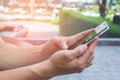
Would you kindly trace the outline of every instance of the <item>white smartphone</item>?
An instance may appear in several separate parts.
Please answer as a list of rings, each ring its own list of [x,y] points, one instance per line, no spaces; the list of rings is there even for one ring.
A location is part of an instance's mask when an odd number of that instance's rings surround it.
[[[106,21],[102,22],[101,24],[95,28],[94,29],[84,40],[82,43],[83,44],[88,44],[94,40],[97,35],[98,37],[104,33],[109,29],[109,26]]]
[[[98,37],[104,33],[109,29],[109,27],[107,23],[108,22],[103,21],[105,22],[103,22],[95,28],[94,29],[91,33],[89,33],[85,39],[84,39],[82,43],[79,44],[87,44],[91,43],[98,35]],[[79,41],[77,41],[77,42],[69,47],[69,49],[74,48],[75,45],[79,43]]]

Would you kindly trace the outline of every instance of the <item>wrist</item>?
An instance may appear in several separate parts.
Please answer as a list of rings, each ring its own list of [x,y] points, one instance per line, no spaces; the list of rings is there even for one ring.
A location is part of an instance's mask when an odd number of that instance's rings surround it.
[[[30,70],[34,75],[38,76],[42,79],[48,80],[49,79],[57,75],[56,72],[56,70],[53,65],[49,60],[47,60],[38,64],[32,65],[30,68]]]

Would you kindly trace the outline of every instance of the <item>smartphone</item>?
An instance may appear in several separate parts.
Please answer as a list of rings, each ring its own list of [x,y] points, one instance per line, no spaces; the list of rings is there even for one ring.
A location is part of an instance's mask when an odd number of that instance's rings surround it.
[[[92,32],[88,34],[86,38],[84,39],[82,43],[79,44],[87,44],[91,43],[98,35],[98,37],[104,33],[109,29],[109,26],[105,20],[104,22],[103,22],[95,28],[94,28]],[[78,40],[75,44],[71,45],[68,49],[70,49],[74,48],[75,45],[79,43],[79,42]]]
[[[98,37],[104,33],[109,29],[109,26],[105,20],[104,22],[103,22],[98,26],[95,28],[94,29],[89,35],[88,33],[88,36],[83,40],[82,44],[88,44],[94,40],[97,35]]]

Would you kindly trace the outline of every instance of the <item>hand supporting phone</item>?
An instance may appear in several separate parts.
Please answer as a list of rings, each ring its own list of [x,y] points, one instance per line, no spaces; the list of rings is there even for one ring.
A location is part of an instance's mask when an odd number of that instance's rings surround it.
[[[83,44],[88,44],[95,39],[96,36],[98,36],[98,37],[104,33],[109,29],[109,27],[107,23],[107,22],[104,21],[104,22],[100,24],[100,25],[95,28],[94,29],[84,40],[82,43]]]
[[[88,44],[94,40],[96,36],[99,36],[106,32],[109,28],[108,24],[106,23],[108,22],[103,21],[105,22],[103,22],[98,26],[95,28],[94,29],[91,33],[88,34],[86,38],[85,38],[81,44]],[[68,48],[70,48],[76,44],[77,43],[79,43],[79,41],[77,42],[71,46]]]

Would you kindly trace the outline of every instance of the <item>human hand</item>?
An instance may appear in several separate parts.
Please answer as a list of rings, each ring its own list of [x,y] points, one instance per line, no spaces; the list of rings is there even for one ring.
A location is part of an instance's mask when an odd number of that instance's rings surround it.
[[[37,64],[33,66],[32,67],[31,69],[33,70],[31,71],[38,75],[42,75],[42,77],[47,78],[51,78],[57,75],[69,74],[72,73],[81,72],[86,68],[91,65],[92,65],[93,60],[94,56],[94,54],[93,53],[96,46],[98,42],[98,38],[97,38],[88,45],[81,45],[73,49],[69,50],[60,50],[55,53],[48,59],[39,64]]]
[[[81,45],[73,49],[69,50],[62,50],[58,51],[54,54],[48,59],[40,63],[28,66],[18,68],[4,71],[1,71],[0,78],[0,79],[4,80],[8,80],[8,79],[12,80],[16,79],[14,80],[48,80],[48,79],[58,75],[69,74],[71,73],[82,72],[84,69],[92,64],[93,56],[94,58],[93,52],[97,43],[98,40],[97,39],[95,40],[89,45]],[[14,76],[15,75],[17,76]]]
[[[93,53],[98,41],[98,39],[95,39],[92,43],[87,46],[88,45],[81,45],[74,49],[70,50],[62,50],[57,52],[51,56],[50,61],[52,64],[53,66],[54,64],[55,74],[64,74],[77,72],[81,72],[87,67],[91,65],[94,57],[94,54]]]
[[[91,31],[93,30],[88,30],[83,32],[82,32],[76,35],[68,37],[56,37],[52,38],[46,43],[42,45],[38,46],[34,46],[28,43],[14,39],[4,37],[0,38],[0,47],[1,47],[5,48],[1,52],[2,56],[0,57],[8,57],[3,59],[6,60],[2,62],[8,61],[10,61],[1,65],[3,66],[0,66],[0,68],[9,69],[18,67],[23,66],[24,66],[40,62],[47,59],[54,53],[59,50],[67,50],[69,46],[70,46],[79,41],[82,41],[87,34]],[[77,43],[74,47],[74,48],[79,45]],[[8,54],[13,53],[10,55]],[[17,57],[17,62],[16,60]],[[2,48],[0,49],[2,50]],[[7,52],[6,50],[7,48]],[[21,52],[22,50],[22,54]],[[4,66],[6,67],[3,67]]]
[[[43,52],[50,56],[57,51],[60,50],[72,49],[78,46],[84,39],[93,29],[89,29],[89,30],[84,31],[78,34],[68,37],[58,37],[56,36],[52,38],[44,45]],[[76,43],[77,42],[79,43]]]

